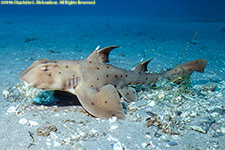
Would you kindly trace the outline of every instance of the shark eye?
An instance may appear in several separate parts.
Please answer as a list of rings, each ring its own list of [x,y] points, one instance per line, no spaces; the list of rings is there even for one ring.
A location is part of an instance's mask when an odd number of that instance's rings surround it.
[[[43,71],[48,71],[50,69],[48,65],[44,66],[42,66],[41,69]]]

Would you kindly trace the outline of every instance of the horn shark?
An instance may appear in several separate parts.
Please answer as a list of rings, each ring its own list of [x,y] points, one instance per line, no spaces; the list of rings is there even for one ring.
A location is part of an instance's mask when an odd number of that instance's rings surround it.
[[[136,91],[129,85],[148,85],[157,81],[161,78],[175,79],[180,76],[191,75],[193,71],[203,73],[208,61],[204,59],[195,60],[179,65],[171,70],[160,73],[147,73],[147,65],[151,60],[138,64],[134,70],[127,70],[108,64],[109,60],[109,55],[112,50],[119,46],[110,46],[99,50],[99,45],[86,59],[80,60],[60,60],[52,61],[47,59],[37,60],[29,67],[21,73],[20,78],[24,83],[35,88],[50,90],[57,90],[66,91],[76,95],[84,109],[92,115],[99,118],[107,119],[115,116],[120,119],[124,119],[125,115],[121,105],[121,95],[127,102],[132,102],[136,100]]]

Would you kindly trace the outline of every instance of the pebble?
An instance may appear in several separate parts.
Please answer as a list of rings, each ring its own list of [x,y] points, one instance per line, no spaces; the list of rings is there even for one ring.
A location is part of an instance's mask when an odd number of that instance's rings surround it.
[[[2,95],[4,98],[8,98],[9,96],[9,91],[8,90],[4,90],[2,93]]]
[[[91,129],[89,133],[91,137],[94,137],[98,135],[98,131],[94,129],[92,129],[92,131]]]
[[[215,91],[216,89],[216,85],[217,87],[216,83],[212,82],[210,82],[208,83],[203,86],[203,90],[208,91]]]
[[[202,133],[206,134],[208,132],[200,126],[190,126],[191,129],[199,132]]]
[[[181,111],[176,111],[176,113],[175,111],[176,115],[180,116],[182,113]]]
[[[43,106],[42,104],[39,108],[38,106],[38,110],[44,110],[45,108],[44,104]]]
[[[49,142],[46,142],[47,147],[48,146],[49,146],[53,145]]]
[[[112,144],[112,146],[113,150],[124,150],[124,149],[121,143],[120,142],[116,142],[118,143]]]
[[[168,142],[169,147],[170,146],[174,146],[179,145],[175,142]]]
[[[156,105],[156,102],[152,100],[148,105],[152,107]]]
[[[25,118],[21,118],[18,123],[23,125],[27,123],[27,119]]]
[[[165,95],[164,92],[160,92],[162,93],[158,94],[158,98],[161,99],[163,99]]]
[[[143,148],[145,148],[149,145],[147,143],[143,143],[141,144]]]
[[[13,113],[17,112],[16,109],[16,107],[14,106],[10,106],[8,110],[7,109],[7,113]]]
[[[29,126],[33,127],[31,126],[37,126],[38,124],[38,122],[34,121],[29,121]]]
[[[117,121],[117,117],[111,117],[113,118],[109,118],[109,123],[113,123]]]
[[[114,124],[110,126],[110,130],[114,130],[118,128],[119,126],[116,124]]]

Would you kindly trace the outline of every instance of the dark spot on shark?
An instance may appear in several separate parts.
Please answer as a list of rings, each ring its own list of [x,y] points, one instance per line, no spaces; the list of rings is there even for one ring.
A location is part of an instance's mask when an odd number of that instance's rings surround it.
[[[99,78],[96,79],[99,80]]]
[[[68,65],[64,66],[67,68],[68,68]]]
[[[148,80],[148,78],[144,78],[147,80]]]
[[[126,77],[128,77],[127,73],[125,76]]]
[[[97,70],[99,70],[99,67],[97,67]]]
[[[91,85],[91,87],[94,87],[94,85]]]
[[[119,76],[115,75],[115,79],[116,78]]]
[[[89,63],[92,63],[92,61],[89,61]]]
[[[109,66],[107,66],[107,69],[109,69]]]
[[[129,93],[126,94],[129,95]]]
[[[107,103],[107,101],[104,102]]]
[[[110,75],[106,75],[107,79],[109,76]]]
[[[51,76],[51,74],[47,74],[50,76]]]
[[[61,72],[58,73],[61,74]]]
[[[120,75],[121,79],[123,76],[124,75]]]
[[[93,101],[91,104],[92,105],[94,105]]]

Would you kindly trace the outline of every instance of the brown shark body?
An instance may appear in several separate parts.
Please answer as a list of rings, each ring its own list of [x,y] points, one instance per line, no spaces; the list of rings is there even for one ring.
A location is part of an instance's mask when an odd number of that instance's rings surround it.
[[[88,112],[94,116],[106,119],[116,116],[118,118],[124,118],[124,113],[121,104],[121,99],[119,94],[127,101],[136,101],[136,91],[128,85],[147,85],[155,82],[162,78],[174,79],[180,76],[183,76],[187,74],[191,75],[193,71],[203,72],[208,62],[204,59],[201,59],[188,62],[178,66],[171,70],[160,73],[146,73],[147,69],[147,65],[151,60],[138,64],[134,70],[126,70],[107,64],[109,52],[118,46],[111,46],[98,50],[98,46],[87,59],[81,60],[62,60],[52,61],[45,59],[35,61],[31,66],[21,73],[20,78],[24,83],[36,88],[52,90],[57,90],[66,91],[76,95],[82,105]]]

